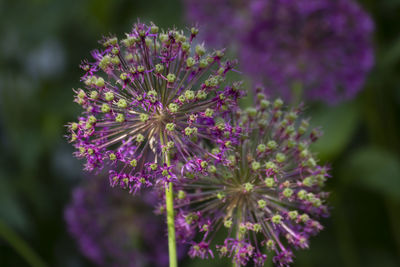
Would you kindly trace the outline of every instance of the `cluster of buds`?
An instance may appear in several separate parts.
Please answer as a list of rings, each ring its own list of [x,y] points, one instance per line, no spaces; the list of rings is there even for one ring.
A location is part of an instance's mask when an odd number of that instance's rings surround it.
[[[105,49],[92,51],[95,61],[91,63],[84,61],[81,66],[85,73],[82,78],[85,88],[75,90],[76,94],[75,100],[84,110],[79,120],[68,125],[70,140],[77,150],[75,156],[86,159],[85,169],[91,171],[109,165],[110,171],[110,183],[114,186],[118,185],[133,192],[143,187],[149,186],[160,180],[169,182],[175,178],[161,155],[168,153],[174,158],[184,160],[197,154],[205,153],[204,148],[198,143],[199,139],[212,139],[211,129],[215,124],[214,118],[230,111],[236,106],[237,98],[241,95],[238,82],[230,86],[224,84],[227,73],[232,70],[234,62],[223,60],[225,51],[219,50],[209,53],[202,44],[195,44],[194,40],[199,30],[193,27],[187,37],[183,31],[174,30],[162,31],[154,24],[148,25],[137,23],[124,39],[120,40],[115,36],[105,37],[101,42]]]
[[[314,235],[323,229],[317,218],[328,215],[328,209],[325,203],[328,194],[321,190],[329,176],[326,167],[318,165],[318,161],[310,150],[310,144],[320,136],[319,129],[309,129],[308,119],[300,119],[301,107],[286,109],[281,98],[270,102],[263,93],[258,93],[256,107],[237,112],[232,120],[234,126],[219,125],[218,129],[222,140],[218,146],[212,150],[214,157],[206,155],[205,159],[198,159],[190,162],[190,168],[186,168],[183,173],[184,177],[176,183],[176,204],[179,218],[186,218],[186,220],[177,220],[178,231],[182,231],[198,233],[201,237],[200,241],[192,244],[190,255],[205,258],[213,255],[212,248],[213,237],[217,231],[223,231],[227,234],[223,244],[215,244],[215,248],[221,256],[228,256],[240,266],[244,266],[251,260],[258,266],[263,266],[268,254],[274,255],[272,259],[278,266],[286,266],[292,262],[293,255],[291,248],[307,248],[310,236]]]

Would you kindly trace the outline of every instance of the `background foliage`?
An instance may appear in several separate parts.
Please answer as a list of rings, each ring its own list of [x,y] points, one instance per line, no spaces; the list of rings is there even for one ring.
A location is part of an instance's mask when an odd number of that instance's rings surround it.
[[[71,89],[79,87],[80,70],[78,66],[82,58],[88,57],[102,35],[110,32],[120,34],[128,30],[138,17],[145,21],[153,21],[164,28],[183,25],[182,7],[179,1],[72,0],[68,1],[56,0],[4,1],[0,2],[0,246],[0,266],[27,266],[26,258],[35,266],[91,266],[90,262],[81,256],[73,239],[68,235],[63,217],[63,209],[70,199],[72,189],[82,178],[81,163],[71,156],[72,148],[63,137],[65,131],[64,124],[74,119],[79,112],[78,105],[72,103],[73,97]],[[332,193],[332,217],[324,221],[326,229],[311,241],[311,249],[298,252],[295,266],[342,266],[357,267],[380,266],[385,267],[400,266],[400,62],[400,0],[361,0],[361,4],[371,13],[376,25],[375,42],[376,64],[361,94],[355,99],[337,106],[313,105],[307,111],[315,125],[323,125],[325,136],[314,146],[323,160],[331,163],[334,177],[329,183],[329,189]],[[186,260],[183,266],[203,266],[204,262]],[[226,262],[216,259],[213,266],[224,266]]]

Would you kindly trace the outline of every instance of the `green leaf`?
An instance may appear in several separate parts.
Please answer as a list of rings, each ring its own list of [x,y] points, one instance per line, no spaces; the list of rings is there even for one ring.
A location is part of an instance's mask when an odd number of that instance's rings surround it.
[[[362,186],[376,192],[392,198],[396,200],[400,200],[400,160],[396,155],[388,151],[379,148],[371,147],[367,147],[358,150],[351,154],[348,161],[344,165],[342,172],[345,177],[349,179],[349,182]]]
[[[317,152],[320,159],[325,161],[328,160],[332,160],[338,156],[346,147],[350,141],[358,125],[359,112],[355,102],[349,102],[333,107],[322,107],[312,111],[311,114],[311,123],[313,127],[322,127],[323,135],[313,146],[313,151]]]

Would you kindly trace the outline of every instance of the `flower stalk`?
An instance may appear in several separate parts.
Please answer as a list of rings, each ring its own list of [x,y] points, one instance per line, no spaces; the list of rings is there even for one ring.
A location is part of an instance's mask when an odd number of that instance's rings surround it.
[[[175,231],[174,216],[173,193],[173,187],[172,182],[165,183],[165,196],[166,208],[167,220],[168,236],[169,258],[169,267],[178,267],[177,261],[176,238]],[[169,152],[163,152],[164,163],[170,168],[170,161]],[[161,144],[164,145],[163,135],[164,134],[160,133],[161,139]]]

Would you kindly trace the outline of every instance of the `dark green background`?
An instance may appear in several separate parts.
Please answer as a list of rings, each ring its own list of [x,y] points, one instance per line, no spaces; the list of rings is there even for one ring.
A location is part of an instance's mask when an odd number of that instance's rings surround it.
[[[164,28],[175,26],[183,27],[182,6],[179,1],[70,0],[3,1],[0,6],[0,266],[27,266],[25,259],[15,250],[15,246],[23,250],[27,245],[36,253],[29,257],[40,266],[42,260],[48,266],[90,266],[89,262],[81,256],[73,239],[67,234],[63,216],[63,209],[70,198],[71,189],[78,184],[83,175],[80,162],[71,156],[72,148],[63,137],[66,123],[75,119],[80,112],[78,105],[72,103],[73,97],[71,88],[80,86],[79,78],[81,73],[78,67],[81,59],[88,58],[103,34],[114,33],[122,36],[139,17],[144,21],[152,21]],[[332,216],[322,222],[327,228],[311,241],[311,249],[297,252],[296,266],[341,266],[362,267],[377,266],[388,267],[400,266],[400,67],[400,0],[365,0],[361,3],[371,13],[376,25],[374,40],[376,55],[376,65],[370,75],[363,91],[353,100],[334,107],[311,104],[307,112],[313,119],[313,124],[323,126],[325,135],[314,147],[322,160],[331,163],[333,177],[328,186],[331,192]],[[186,260],[182,266],[204,266],[207,262]],[[226,262],[215,260],[215,266],[225,266]],[[7,240],[14,240],[11,246]]]

